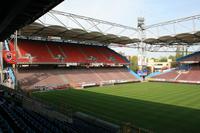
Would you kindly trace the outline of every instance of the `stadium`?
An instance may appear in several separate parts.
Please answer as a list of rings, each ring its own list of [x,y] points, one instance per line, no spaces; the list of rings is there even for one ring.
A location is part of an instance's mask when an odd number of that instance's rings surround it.
[[[146,21],[143,17],[139,17],[137,23],[137,27],[128,26],[103,20],[55,10],[53,8],[64,1],[60,0],[48,1],[33,1],[21,0],[23,1],[13,3],[12,7],[9,6],[11,1],[7,1],[1,6],[0,15],[2,19],[0,23],[0,62],[1,66],[0,70],[1,74],[0,97],[0,132],[5,133],[24,132],[33,133],[37,132],[46,133],[60,133],[64,132],[71,133],[167,133],[196,133],[200,131],[199,123],[200,121],[200,89],[200,53],[199,49],[200,39],[200,28],[198,25],[200,15],[196,15],[167,21],[150,25],[146,25]],[[147,52],[186,52],[174,61],[174,66],[161,71],[155,71],[151,72],[147,71],[146,57]],[[138,72],[132,69],[133,62],[112,47],[123,48],[130,48],[136,50],[139,58],[138,63],[133,64],[139,68]],[[190,28],[186,30],[178,30],[178,26],[184,26],[184,22]],[[11,8],[14,10],[2,10],[7,7]],[[159,29],[168,29],[164,31]]]

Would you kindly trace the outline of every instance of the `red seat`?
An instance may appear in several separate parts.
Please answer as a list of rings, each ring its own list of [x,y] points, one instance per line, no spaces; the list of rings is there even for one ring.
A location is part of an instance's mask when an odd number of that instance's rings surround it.
[[[23,59],[25,58],[29,55],[31,55],[32,59],[32,63],[57,63],[62,61],[58,59],[58,55],[61,55],[63,58],[63,63],[102,63],[106,64],[115,63],[127,63],[123,58],[112,50],[106,47],[101,46],[83,45],[65,44],[50,42],[35,41],[25,40],[19,40],[18,43],[18,50],[19,48],[18,57],[19,58],[18,62],[25,61],[27,60],[27,64],[30,61],[27,59]],[[108,58],[112,57],[116,60],[113,61]]]

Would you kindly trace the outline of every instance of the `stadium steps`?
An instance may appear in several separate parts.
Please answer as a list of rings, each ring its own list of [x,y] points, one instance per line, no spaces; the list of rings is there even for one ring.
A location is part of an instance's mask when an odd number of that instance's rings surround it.
[[[79,48],[78,46],[78,49],[80,52],[82,56],[86,61],[88,57],[86,53],[84,52],[83,47],[84,46],[80,46]]]
[[[117,70],[120,74],[121,75],[126,78],[128,79],[130,77],[128,75],[124,73],[120,70]]]
[[[179,74],[173,79],[176,80],[182,75],[182,74],[180,71]]]
[[[99,51],[102,55],[104,55],[105,60],[106,58],[106,63],[115,63],[113,61],[109,60],[110,55],[108,51],[107,53],[107,48],[105,47],[99,47]],[[100,52],[100,51],[101,51],[102,52]]]
[[[100,55],[102,56],[104,62],[110,63],[106,55],[104,53],[103,55],[103,50],[97,50],[96,48],[96,52]]]
[[[96,75],[97,79],[99,79],[100,82],[103,81],[102,77],[95,71],[93,69],[89,69],[90,71]]]
[[[46,43],[45,45],[48,51],[52,58],[55,58],[55,54],[54,56],[52,52]]]
[[[60,51],[64,57],[64,58],[68,58],[67,57],[65,53],[61,47],[59,45],[58,47]]]

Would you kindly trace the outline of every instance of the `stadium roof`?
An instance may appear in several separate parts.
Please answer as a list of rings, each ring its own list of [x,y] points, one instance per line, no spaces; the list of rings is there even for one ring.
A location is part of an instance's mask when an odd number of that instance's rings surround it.
[[[90,42],[97,42],[105,44],[115,43],[124,45],[127,44],[134,44],[138,45],[142,40],[146,44],[158,46],[181,45],[185,45],[189,46],[198,45],[200,42],[200,32],[199,28],[195,28],[195,23],[193,23],[193,27],[192,32],[190,28],[186,30],[176,30],[176,25],[181,25],[182,27],[182,22],[192,21],[192,22],[196,22],[195,20],[200,18],[200,15],[190,16],[191,17],[182,18],[160,23],[146,26],[142,25],[136,28],[130,26],[126,26],[114,23],[88,17],[78,15],[59,11],[51,10],[42,17],[35,21],[35,22],[20,29],[19,35],[26,37],[41,37],[45,39],[48,38],[48,39],[58,37],[57,39],[66,40]],[[159,29],[163,29],[162,25],[163,26],[168,26],[164,28],[167,32],[164,31],[160,32]],[[141,40],[138,38],[142,38],[145,35],[145,39]],[[157,35],[155,32],[158,32]],[[155,30],[154,28],[158,28]]]
[[[25,26],[26,25],[31,23],[47,12],[58,4],[64,0],[52,0],[54,1],[44,0],[37,1],[35,0],[18,0],[14,1],[10,0],[5,0],[7,1],[2,1],[2,3],[0,5],[0,16],[1,20],[0,25],[0,40],[2,40],[4,39],[14,32],[14,31],[19,29]]]
[[[176,60],[177,62],[186,63],[199,63],[200,61],[200,51],[196,52],[195,52],[191,54],[181,57]]]
[[[19,34],[25,36],[33,36],[46,37],[53,36],[60,37],[63,39],[77,40],[86,41],[84,40],[92,41],[96,41],[102,43],[113,43],[124,44],[135,43],[140,42],[140,40],[136,38],[131,39],[131,38],[124,36],[119,36],[112,34],[104,34],[96,31],[94,32],[88,32],[88,31],[76,28],[71,28],[71,29],[60,26],[55,25],[45,26],[39,23],[35,22],[31,24],[27,26],[26,26],[21,29]]]
[[[162,36],[158,38],[148,38],[144,40],[145,43],[150,44],[155,44],[153,45],[160,44],[171,44],[171,45],[179,43],[180,44],[191,44],[200,43],[200,31],[193,33],[181,33],[174,36]]]
[[[63,38],[61,39],[79,40],[83,41],[87,40],[96,41],[102,43],[110,43],[125,44],[136,43],[140,42],[140,39],[136,38],[131,38],[124,36],[120,36],[122,37],[112,34],[104,34],[96,31],[94,32],[90,32],[80,29],[76,28],[72,28],[70,29],[60,26],[55,25],[45,26],[39,23],[35,22],[31,24],[27,26],[26,26],[20,30],[20,35],[27,36],[38,36],[42,37],[55,36]],[[148,38],[144,40],[145,43],[153,45],[167,44],[171,45],[176,44],[191,44],[200,43],[200,31],[193,33],[184,33],[178,34],[174,36],[162,36],[158,38]]]

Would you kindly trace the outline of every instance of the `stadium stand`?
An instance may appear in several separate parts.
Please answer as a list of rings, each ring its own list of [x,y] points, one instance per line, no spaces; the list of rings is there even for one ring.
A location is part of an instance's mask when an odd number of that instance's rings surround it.
[[[200,75],[199,77],[200,73],[200,66],[195,66],[195,65],[191,67],[191,69],[185,72],[180,73],[182,74],[176,79],[179,80],[192,82],[193,81],[199,82],[200,80]]]
[[[18,51],[17,53],[18,57],[17,60],[17,64],[52,64],[79,63],[92,63],[113,64],[128,64],[127,60],[125,60],[112,50],[107,47],[101,46],[84,45],[84,46],[80,45],[61,43],[50,42],[40,41],[20,40],[19,39],[17,47]],[[14,44],[12,40],[9,45],[10,51],[14,51]]]
[[[199,84],[200,82],[200,76],[199,78],[200,70],[200,60],[199,56],[200,52],[196,52],[191,54],[177,59],[177,62],[181,65],[174,70],[165,73],[161,73],[158,75],[154,76],[149,80],[158,81],[177,82],[186,83],[194,83]]]
[[[0,100],[0,132],[11,133],[19,133],[17,132],[24,133],[95,133],[93,132],[100,133],[115,133],[119,132],[121,127],[115,124],[110,123],[89,115],[85,114],[81,112],[77,112],[72,115],[70,119],[72,119],[71,121],[61,120],[56,118],[56,116],[52,116],[53,115],[53,113],[50,118],[47,114],[51,111],[52,111],[52,107],[48,105],[44,105],[46,112],[45,114],[39,113],[40,107],[42,103],[40,103],[37,101],[28,97],[22,93],[20,93],[10,90],[3,86],[0,86],[1,87]],[[28,105],[28,109],[24,104],[26,100],[31,101],[30,104],[33,104],[37,111],[34,110],[30,108],[30,105]],[[39,105],[35,104],[39,103]]]
[[[52,26],[42,27],[31,35],[41,34],[42,37],[44,34],[47,40],[33,40],[17,39],[18,36],[23,36],[22,31],[17,32],[17,30],[32,22],[61,2],[63,0],[56,0],[52,1],[42,0],[39,2],[30,0],[12,1],[8,0],[3,2],[0,14],[1,18],[0,27],[0,41],[2,41],[15,31],[16,42],[15,45],[13,40],[6,46],[3,52],[3,57],[5,62],[1,63],[3,68],[1,77],[2,81],[8,81],[8,86],[11,91],[15,92],[19,91],[16,86],[20,87],[24,90],[49,90],[71,88],[69,87],[83,88],[87,86],[99,86],[122,83],[133,82],[138,82],[139,80],[137,75],[126,66],[130,63],[125,58],[114,51],[105,46],[83,45],[63,42],[53,42],[47,41],[50,36],[56,31],[51,29]],[[71,122],[61,121],[48,116],[26,108],[23,104],[28,104],[19,100],[13,99],[12,95],[6,94],[6,96],[1,96],[2,88],[0,85],[0,132],[10,132],[8,133],[18,132],[22,133],[24,132],[33,133],[37,132],[46,133],[60,133],[64,132],[75,133],[119,133],[120,126],[101,120],[97,118],[81,112],[77,112],[72,117],[73,121]],[[180,67],[174,70],[153,76],[156,80],[161,81],[192,83],[200,83],[200,59],[199,53],[195,53],[177,60],[182,64],[189,64],[189,68]],[[106,36],[103,35],[103,41],[97,36],[92,39],[98,38],[102,45],[114,42],[115,43],[126,44],[126,42],[135,43],[141,40],[134,41],[127,37],[119,37],[111,34]],[[175,38],[175,44],[177,40],[188,41],[192,39],[195,43],[199,42],[198,36],[199,32],[192,34],[180,34],[173,37],[167,37],[167,40],[172,40],[169,38]],[[35,107],[35,110],[39,111],[35,104],[37,102],[43,105],[43,103],[29,97],[22,97],[23,101],[27,98],[31,99],[29,108]],[[153,44],[157,42],[163,42],[162,38],[154,39],[148,38],[143,41],[146,43]],[[81,33],[77,35],[75,34],[67,41],[72,41],[76,38],[82,40],[80,36],[86,36]],[[48,110],[54,111],[53,107],[45,106],[45,111]],[[45,35],[45,31],[49,28],[52,34]],[[61,33],[59,29],[59,34],[66,33],[67,29],[62,29]],[[133,132],[144,132],[140,130]],[[67,37],[74,33],[71,32]],[[20,95],[25,94],[22,91]],[[108,39],[104,39],[104,37],[108,37]],[[125,131],[130,133],[130,130]],[[190,39],[183,39],[182,37],[186,38]]]
[[[154,76],[154,78],[162,80],[164,79],[165,80],[175,80],[175,79],[179,74],[176,70],[172,70],[172,71],[164,73],[162,73],[158,75]]]
[[[57,120],[51,120],[45,116],[43,116],[35,112],[26,109],[21,106],[18,105],[12,101],[8,100],[10,101],[7,100],[3,97],[1,97],[0,100],[0,113],[2,114],[0,117],[1,122],[0,127],[0,131],[12,133],[14,132],[18,132],[22,133],[26,132],[33,133],[38,132],[45,133],[43,132],[54,133],[59,133],[66,132],[77,133],[76,129],[69,123],[65,123],[61,121]]]
[[[50,69],[44,68],[45,69],[39,68],[21,68],[16,72],[16,76],[19,82],[20,87],[23,89],[35,89],[44,88],[49,89],[58,88],[62,86],[64,87],[71,86],[81,88],[85,86],[94,86],[107,84],[111,84],[127,82],[135,82],[140,81],[130,73],[129,72],[125,67],[120,67],[98,68],[84,68],[70,67],[68,68],[48,68]]]
[[[98,86],[128,82],[134,82],[139,81],[137,77],[131,73],[126,66],[130,63],[122,56],[105,46],[83,45],[72,44],[61,42],[43,41],[31,40],[19,39],[18,43],[15,48],[13,40],[11,40],[7,47],[7,51],[14,52],[17,48],[16,57],[16,61],[8,62],[11,60],[4,59],[7,63],[16,64],[18,66],[14,73],[12,72],[12,77],[16,76],[17,81],[18,81],[21,88],[26,90],[30,90],[34,89],[39,90],[68,88],[70,86],[78,88],[83,88],[87,86]],[[7,58],[7,56],[4,57]]]

